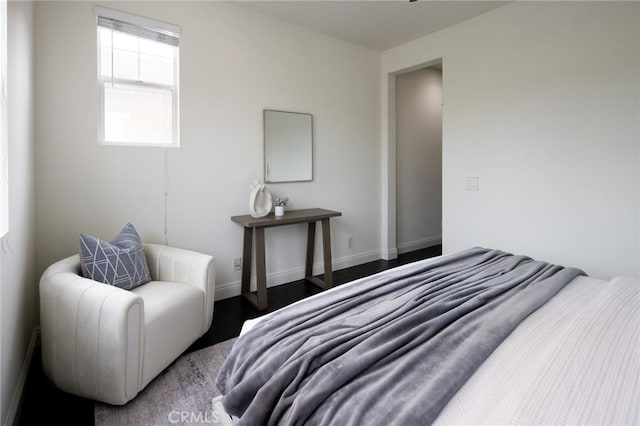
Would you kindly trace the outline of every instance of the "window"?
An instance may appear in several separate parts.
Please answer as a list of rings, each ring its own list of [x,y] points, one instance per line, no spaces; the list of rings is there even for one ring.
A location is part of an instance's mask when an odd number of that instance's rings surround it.
[[[7,1],[3,0],[0,3],[0,103],[0,238],[4,236],[8,231],[9,222],[8,189],[8,120],[7,97]]]
[[[100,99],[99,104],[99,143],[146,146],[179,146],[179,130],[178,51],[179,27],[177,26],[96,6],[98,38],[98,79]]]

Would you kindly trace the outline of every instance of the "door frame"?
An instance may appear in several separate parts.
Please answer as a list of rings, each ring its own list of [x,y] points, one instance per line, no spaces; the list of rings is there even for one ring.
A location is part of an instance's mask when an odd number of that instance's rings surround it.
[[[396,125],[396,77],[409,72],[439,64],[443,64],[443,100],[445,96],[445,84],[444,61],[443,57],[438,57],[410,67],[387,73],[383,79],[382,96],[382,123],[381,127],[382,143],[382,162],[381,221],[381,257],[387,261],[398,257],[396,224],[397,220],[396,210],[397,206],[396,188],[397,180],[397,148]],[[444,124],[443,126],[443,158],[444,154]],[[443,103],[443,124],[445,114],[444,101]]]

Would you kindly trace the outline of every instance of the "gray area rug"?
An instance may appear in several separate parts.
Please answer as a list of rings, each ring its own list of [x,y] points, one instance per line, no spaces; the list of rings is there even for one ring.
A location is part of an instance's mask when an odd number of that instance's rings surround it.
[[[216,423],[212,419],[212,399],[221,395],[214,383],[218,372],[237,338],[234,338],[183,356],[166,369],[130,402],[123,406],[114,406],[96,402],[95,407],[95,426],[120,425],[168,425],[185,423]]]

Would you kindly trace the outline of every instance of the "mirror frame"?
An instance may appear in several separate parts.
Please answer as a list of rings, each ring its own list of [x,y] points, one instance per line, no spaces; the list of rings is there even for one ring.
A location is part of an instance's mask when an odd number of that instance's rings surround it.
[[[272,184],[280,183],[303,182],[308,182],[313,181],[314,175],[314,121],[312,113],[307,113],[270,109],[263,109],[263,168],[264,182]],[[310,179],[286,180],[269,180],[267,173],[267,148],[268,144],[267,135],[267,114],[270,112],[292,114],[308,116],[310,119],[310,141],[311,145],[310,156]]]

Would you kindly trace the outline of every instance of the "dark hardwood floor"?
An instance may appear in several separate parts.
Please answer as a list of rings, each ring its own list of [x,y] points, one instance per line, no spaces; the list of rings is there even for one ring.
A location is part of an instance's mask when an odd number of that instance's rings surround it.
[[[26,384],[21,408],[16,421],[16,425],[59,424],[94,425],[94,406],[93,401],[65,393],[54,387],[44,375],[41,365],[41,355],[38,347],[33,356]],[[239,296],[215,302],[212,326],[207,333],[192,345],[186,352],[194,351],[238,336],[244,321],[273,311],[323,290],[303,280],[300,280],[268,289],[268,309],[262,312],[258,311],[243,298]],[[339,285],[398,266],[442,254],[440,245],[400,255],[398,258],[390,261],[380,260],[333,272],[334,284]]]

